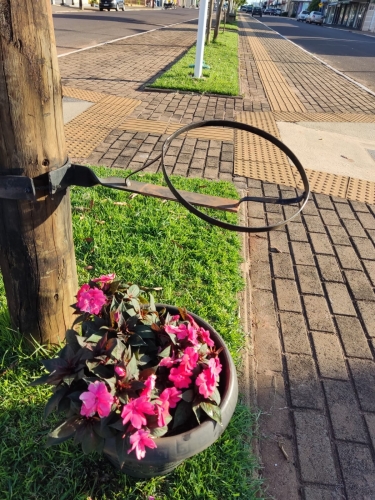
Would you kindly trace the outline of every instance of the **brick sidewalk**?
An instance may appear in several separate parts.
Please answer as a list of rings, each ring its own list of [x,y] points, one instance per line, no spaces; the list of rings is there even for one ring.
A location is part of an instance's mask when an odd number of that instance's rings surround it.
[[[249,367],[256,375],[251,388],[252,400],[261,410],[259,448],[268,494],[279,500],[302,500],[375,499],[375,294],[375,206],[338,197],[322,195],[315,191],[302,216],[283,229],[267,234],[251,235],[248,240],[249,287],[251,291],[251,337]],[[112,126],[103,122],[104,139],[86,160],[91,163],[123,168],[136,168],[159,153],[169,126],[210,118],[236,118],[245,111],[259,119],[259,114],[287,112],[282,107],[311,119],[311,113],[334,114],[347,113],[357,121],[363,115],[372,121],[375,111],[375,98],[322,65],[305,53],[259,23],[243,16],[240,25],[240,76],[243,99],[144,91],[143,86],[176,60],[195,41],[196,24],[188,23],[142,35],[136,40],[126,40],[62,58],[59,62],[64,85],[81,91],[94,91],[92,99],[102,100],[101,93],[128,99],[129,115]],[[295,194],[296,189],[258,179],[234,176],[236,157],[236,138],[197,137],[176,139],[169,149],[166,161],[169,171],[181,175],[230,180],[239,188],[253,195],[282,196]],[[261,225],[291,214],[293,207],[253,204],[249,224]],[[314,89],[327,87],[327,98],[322,99]],[[340,97],[341,92],[351,95],[350,99]]]

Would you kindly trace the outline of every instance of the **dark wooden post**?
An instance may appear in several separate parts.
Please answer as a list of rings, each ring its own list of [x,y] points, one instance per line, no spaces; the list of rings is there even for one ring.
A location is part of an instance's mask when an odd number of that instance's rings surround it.
[[[58,67],[50,0],[0,0],[0,183],[2,175],[22,175],[34,178],[62,166],[67,160],[63,123],[61,81]],[[72,324],[72,305],[77,288],[77,277],[72,232],[71,209],[69,192],[61,191],[51,197],[47,191],[40,191],[36,201],[0,199],[0,265],[3,276],[12,325],[27,337],[31,336],[41,343],[49,343],[64,339],[65,330]]]
[[[214,4],[215,0],[210,0],[208,10],[208,15],[206,31],[206,44],[210,44],[211,32],[212,21]]]

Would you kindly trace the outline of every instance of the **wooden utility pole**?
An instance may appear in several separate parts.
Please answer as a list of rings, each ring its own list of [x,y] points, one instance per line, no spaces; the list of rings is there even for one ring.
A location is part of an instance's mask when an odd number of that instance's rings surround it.
[[[213,40],[214,41],[217,39],[219,32],[221,16],[224,0],[218,0],[218,2],[216,14],[216,24],[215,24]]]
[[[50,0],[0,0],[0,177],[7,175],[17,175],[35,178],[63,166],[67,159],[63,122],[61,81],[58,66]],[[3,276],[12,325],[28,338],[32,337],[42,344],[63,340],[65,331],[72,323],[72,306],[77,288],[77,277],[72,232],[71,209],[69,191],[59,191],[52,197],[46,189],[37,192],[37,201],[6,199],[0,198],[0,265]],[[41,178],[41,184],[45,186],[46,180]]]

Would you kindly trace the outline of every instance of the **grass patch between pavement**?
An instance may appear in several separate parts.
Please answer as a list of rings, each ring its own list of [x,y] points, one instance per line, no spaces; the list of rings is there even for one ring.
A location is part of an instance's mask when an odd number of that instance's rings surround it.
[[[31,355],[22,349],[18,333],[9,330],[9,320],[2,287],[0,297],[0,424],[2,439],[0,450],[0,498],[7,500],[147,500],[150,494],[157,500],[214,500],[236,498],[247,500],[259,498],[260,482],[253,477],[257,466],[251,450],[251,440],[256,416],[240,403],[230,424],[223,435],[213,446],[182,464],[170,475],[145,481],[130,478],[114,469],[105,458],[94,455],[85,456],[69,441],[52,448],[45,448],[46,435],[57,423],[58,417],[50,417],[45,424],[42,416],[45,403],[50,394],[50,388],[46,386],[28,387],[29,381],[41,373],[40,360],[53,355],[41,348]],[[114,272],[124,279],[148,286],[162,286],[163,290],[156,296],[157,301],[186,306],[212,323],[225,339],[237,364],[243,344],[243,333],[240,326],[236,295],[244,286],[239,270],[240,258],[240,242],[237,234],[210,226],[189,213],[177,203],[139,196],[133,197],[127,193],[98,187],[94,189],[72,188],[73,223],[77,260],[80,283],[103,273]],[[181,188],[237,199],[237,194],[232,184],[195,179],[178,179],[175,184]],[[124,171],[103,168],[95,169],[98,175],[124,176]],[[161,184],[161,175],[147,174],[137,178]],[[236,214],[220,213],[220,218],[230,222],[236,222]]]
[[[194,69],[188,66],[195,63],[196,46],[192,47],[180,60],[148,87],[170,89],[227,95],[239,96],[238,63],[238,35],[236,31],[227,29],[224,33],[220,33],[216,41],[210,44],[205,46],[204,55],[204,62],[210,66],[209,70],[203,69],[203,78],[199,79],[193,79]]]

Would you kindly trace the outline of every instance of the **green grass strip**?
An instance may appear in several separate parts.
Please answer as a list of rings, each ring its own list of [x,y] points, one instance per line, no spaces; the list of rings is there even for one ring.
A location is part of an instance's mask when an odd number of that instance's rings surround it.
[[[260,481],[253,478],[257,465],[251,450],[252,431],[257,417],[240,403],[229,426],[223,435],[213,446],[182,464],[170,475],[145,481],[133,479],[115,470],[104,457],[96,455],[85,456],[69,441],[52,448],[45,448],[46,434],[57,425],[58,417],[52,416],[45,424],[42,414],[51,390],[46,386],[28,387],[30,380],[41,374],[41,360],[54,354],[41,348],[31,356],[22,349],[19,335],[9,329],[9,319],[3,292],[0,296],[0,428],[2,439],[0,450],[0,498],[6,500],[147,500],[150,495],[159,500],[212,500],[237,498],[247,500],[260,498]],[[92,189],[72,188],[72,197],[74,236],[80,283],[103,273],[115,272],[124,279],[148,286],[162,286],[163,290],[156,295],[157,301],[186,306],[212,323],[225,339],[237,364],[243,344],[243,334],[238,317],[238,305],[235,295],[244,287],[239,268],[241,260],[239,235],[206,224],[189,213],[179,204],[141,196],[132,197],[129,193],[99,187]],[[232,198],[238,197],[232,183],[176,178],[175,182],[179,188]],[[97,174],[103,176],[124,176],[126,172],[97,168]],[[161,184],[161,175],[147,174],[137,179]],[[229,222],[236,222],[236,214],[219,213],[220,218]]]
[[[180,60],[154,82],[150,86],[150,87],[207,93],[238,96],[239,94],[238,65],[238,35],[236,31],[230,28],[233,25],[228,25],[228,31],[221,33],[215,42],[205,46],[204,55],[204,62],[210,66],[209,70],[203,70],[203,78],[199,79],[193,79],[194,68],[188,66],[195,64],[196,46],[192,47]]]

